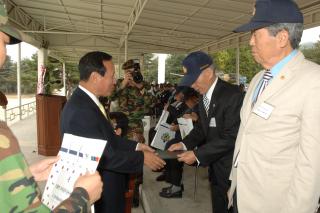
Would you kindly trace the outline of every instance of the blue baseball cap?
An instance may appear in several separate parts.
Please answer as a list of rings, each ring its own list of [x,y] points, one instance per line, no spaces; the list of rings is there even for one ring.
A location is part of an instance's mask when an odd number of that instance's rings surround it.
[[[246,32],[262,28],[278,23],[303,23],[303,16],[297,5],[294,1],[290,0],[257,0],[255,6],[253,13],[253,17],[251,18],[250,22],[239,27],[233,30],[233,32]]]
[[[204,70],[211,66],[213,63],[213,61],[211,57],[205,53],[201,51],[191,52],[182,62],[183,68],[183,70],[185,74],[183,78],[181,80],[179,84],[179,86],[191,86],[197,79],[202,72]]]

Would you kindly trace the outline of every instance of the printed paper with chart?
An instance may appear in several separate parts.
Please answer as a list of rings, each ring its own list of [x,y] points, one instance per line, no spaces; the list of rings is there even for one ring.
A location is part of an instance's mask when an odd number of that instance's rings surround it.
[[[77,136],[69,134],[64,134],[62,145],[58,155],[60,155],[60,159],[53,167],[50,173],[49,178],[45,187],[44,193],[42,197],[42,202],[46,205],[52,210],[64,200],[69,197],[73,189],[74,184],[78,177],[83,174],[87,172],[94,173],[96,169],[103,151],[107,143],[107,140],[101,140],[82,137]]]

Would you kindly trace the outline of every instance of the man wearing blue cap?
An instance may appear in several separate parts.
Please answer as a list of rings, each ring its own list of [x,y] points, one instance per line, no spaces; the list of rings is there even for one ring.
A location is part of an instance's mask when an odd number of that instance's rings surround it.
[[[303,16],[295,2],[290,0],[257,0],[255,7],[255,12],[250,22],[237,28],[235,32],[251,31],[250,44],[254,58],[264,69],[253,78],[246,94],[241,112],[241,123],[234,153],[232,171],[230,177],[232,181],[229,197],[233,199],[233,204],[240,213],[254,213],[258,212],[273,213],[315,213],[320,192],[320,66],[306,60],[301,52],[297,50],[300,42],[303,30]]]
[[[238,87],[223,81],[215,75],[215,66],[211,58],[204,52],[198,51],[190,54],[183,60],[183,67],[185,74],[179,85],[190,86],[199,92],[202,96],[199,102],[199,115],[200,119],[196,124],[193,130],[179,143],[170,146],[168,151],[181,150],[191,150],[178,155],[178,160],[190,165],[195,163],[201,166],[209,167],[209,179],[211,183],[212,201],[212,212],[217,213],[228,213],[227,203],[227,192],[230,185],[229,176],[232,165],[232,159],[235,142],[240,122],[240,110],[242,103],[242,96]]]

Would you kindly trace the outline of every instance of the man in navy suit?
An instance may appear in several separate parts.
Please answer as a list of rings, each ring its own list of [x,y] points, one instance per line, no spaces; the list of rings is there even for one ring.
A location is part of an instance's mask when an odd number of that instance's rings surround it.
[[[116,135],[105,111],[98,99],[101,96],[110,96],[114,88],[115,80],[114,76],[115,70],[112,60],[112,56],[106,53],[97,51],[88,53],[79,60],[80,81],[79,85],[76,89],[69,100],[64,107],[61,119],[61,134],[67,133],[85,137],[107,140],[107,144],[104,151],[98,166],[98,170],[101,174],[104,185],[104,189],[100,200],[96,202],[95,209],[97,213],[102,212],[123,213],[125,205],[124,195],[125,189],[125,179],[123,174],[141,173],[144,164],[154,170],[160,169],[164,166],[165,162],[157,156],[151,148],[146,145],[122,138]],[[109,188],[115,189],[110,191]]]
[[[214,213],[228,213],[227,202],[227,191],[230,185],[229,176],[232,164],[232,159],[235,142],[240,122],[240,118],[239,114],[242,103],[242,95],[238,87],[221,80],[215,74],[215,66],[212,59],[204,52],[199,51],[189,54],[183,61],[183,67],[185,74],[179,85],[190,86],[202,95],[199,102],[199,113],[200,119],[196,124],[193,130],[180,142],[169,147],[169,151],[182,150],[191,150],[178,155],[178,160],[190,165],[194,164],[202,166],[209,167],[209,179],[211,184],[212,204]]]

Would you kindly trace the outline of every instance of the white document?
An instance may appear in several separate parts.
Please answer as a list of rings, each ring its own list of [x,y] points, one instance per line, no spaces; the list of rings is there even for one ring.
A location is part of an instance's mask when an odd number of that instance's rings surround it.
[[[190,133],[193,128],[192,118],[191,120],[190,118],[186,119],[181,117],[177,119],[180,131],[181,137],[183,139]]]
[[[156,133],[152,141],[151,146],[155,148],[157,148],[164,151],[166,143],[170,140],[174,138],[175,134],[175,132],[171,130],[170,129],[171,125],[170,125],[166,123],[162,123],[164,124],[160,124]]]
[[[57,206],[64,200],[69,197],[73,189],[74,184],[78,177],[86,173],[87,172],[94,173],[97,167],[103,151],[107,143],[107,141],[76,136],[71,134],[64,134],[62,144],[60,150],[58,154],[60,157],[59,161],[54,165],[50,173],[42,198],[42,202],[52,210]]]
[[[160,125],[166,123],[167,119],[169,115],[169,112],[165,110],[163,110],[158,122],[155,128],[156,132],[157,131]]]

